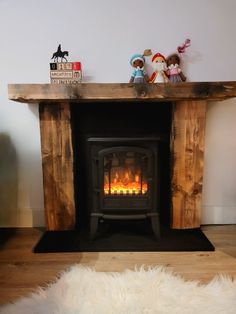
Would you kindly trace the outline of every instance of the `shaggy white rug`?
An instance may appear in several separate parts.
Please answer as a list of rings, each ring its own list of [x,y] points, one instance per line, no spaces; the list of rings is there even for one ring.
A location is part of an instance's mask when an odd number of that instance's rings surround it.
[[[75,265],[66,272],[62,274],[58,280],[46,289],[41,289],[27,298],[22,299],[13,304],[5,306],[0,309],[0,314],[74,314],[78,313],[83,314],[155,314],[173,314],[177,313],[184,314],[219,314],[236,314],[236,281],[229,278],[221,277],[212,281],[206,285],[201,285],[196,282],[188,282],[160,267],[146,270],[142,269],[134,271],[127,270],[121,273],[115,273],[95,272],[94,270]]]

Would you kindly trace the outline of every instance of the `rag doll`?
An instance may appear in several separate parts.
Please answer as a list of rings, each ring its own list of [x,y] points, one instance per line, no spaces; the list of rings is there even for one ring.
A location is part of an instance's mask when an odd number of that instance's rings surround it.
[[[150,83],[163,83],[168,82],[168,78],[166,74],[167,66],[165,57],[161,54],[160,53],[156,53],[153,57],[152,60],[154,71],[150,79]]]
[[[144,68],[145,60],[143,55],[139,54],[136,54],[131,57],[130,62],[131,66],[133,67],[133,71],[130,79],[130,83],[144,83],[149,80],[148,79],[146,72]]]
[[[167,59],[167,69],[166,74],[168,75],[169,81],[174,83],[179,82],[186,81],[186,77],[185,76],[180,68],[180,57],[177,55],[179,54],[171,54]]]

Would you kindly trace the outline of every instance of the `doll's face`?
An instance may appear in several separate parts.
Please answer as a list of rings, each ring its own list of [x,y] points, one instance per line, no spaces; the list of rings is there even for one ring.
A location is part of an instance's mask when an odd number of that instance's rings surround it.
[[[133,63],[133,67],[138,68],[136,67],[142,68],[144,65],[143,61],[139,59],[135,60]]]
[[[169,56],[167,60],[167,64],[169,67],[172,63],[173,65],[178,64],[178,65],[180,64],[180,60],[178,56],[179,55],[174,54],[174,55]]]
[[[163,71],[167,70],[166,66],[166,62],[164,58],[163,60],[163,57],[157,57],[153,63],[153,66],[156,71]]]

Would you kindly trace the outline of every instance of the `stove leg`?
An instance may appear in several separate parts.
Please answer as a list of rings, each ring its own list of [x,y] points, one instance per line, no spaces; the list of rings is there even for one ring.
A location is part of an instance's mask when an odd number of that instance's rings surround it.
[[[160,238],[160,227],[159,216],[158,214],[154,214],[150,216],[151,220],[152,228],[155,236],[158,241]]]
[[[98,227],[99,216],[97,216],[91,215],[90,218],[90,238],[91,240],[95,238],[95,237]]]

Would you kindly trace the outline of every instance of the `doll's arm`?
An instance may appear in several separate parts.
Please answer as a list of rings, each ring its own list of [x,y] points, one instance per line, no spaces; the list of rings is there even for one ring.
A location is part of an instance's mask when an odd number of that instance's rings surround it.
[[[183,82],[187,81],[186,80],[186,76],[183,74],[182,70],[179,74],[180,77]]]
[[[149,82],[149,78],[147,74],[145,74],[144,78],[145,76],[145,81],[148,82]]]
[[[155,81],[156,73],[157,72],[153,72],[153,73],[150,78],[149,81],[149,83],[153,83]]]
[[[133,83],[134,81],[134,76],[131,76],[129,83]]]

